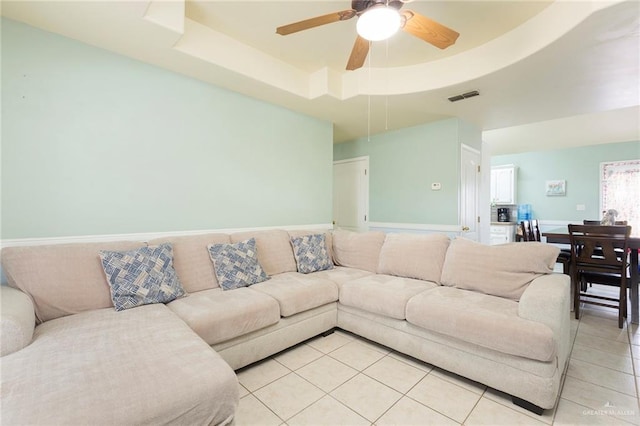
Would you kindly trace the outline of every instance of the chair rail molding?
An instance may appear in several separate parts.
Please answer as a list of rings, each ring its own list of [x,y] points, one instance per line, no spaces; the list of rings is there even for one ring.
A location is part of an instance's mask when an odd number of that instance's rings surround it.
[[[212,233],[225,233],[229,234],[239,232],[270,230],[276,229],[291,230],[328,230],[333,229],[333,225],[329,223],[325,224],[295,225],[240,228],[229,228],[204,230],[176,231],[146,233],[113,234],[57,237],[39,238],[10,239],[0,240],[0,248],[9,247],[60,244],[123,241],[136,241],[145,242],[153,239],[176,236],[198,235]]]
[[[370,222],[369,223],[369,229],[387,232],[417,232],[421,233],[436,232],[444,232],[455,233],[457,234],[461,232],[461,226],[459,225],[426,224],[402,223],[371,222]]]

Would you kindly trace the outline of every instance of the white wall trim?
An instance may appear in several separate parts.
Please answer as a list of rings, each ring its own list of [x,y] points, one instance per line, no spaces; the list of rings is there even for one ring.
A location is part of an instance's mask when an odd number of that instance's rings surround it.
[[[471,146],[464,143],[461,143],[461,147],[462,149],[466,149],[470,151],[475,153],[476,154],[480,155],[482,154],[481,151],[475,148],[471,147]]]
[[[333,161],[333,164],[340,164],[358,161],[366,160],[367,162],[367,167],[368,169],[369,161],[369,156],[359,156],[361,157],[356,157],[340,160]]]
[[[539,226],[552,227],[559,227],[566,226],[569,224],[582,224],[583,220],[581,219],[579,220],[539,220]]]
[[[0,240],[0,247],[10,247],[77,243],[105,242],[118,241],[136,241],[145,242],[153,239],[177,236],[197,235],[211,233],[225,233],[229,234],[238,232],[257,231],[276,229],[291,230],[324,230],[333,229],[333,224],[313,224],[309,225],[298,225],[276,226],[244,228],[232,228],[186,231],[177,231],[146,233],[114,234],[96,235],[55,237],[41,238],[9,239]]]
[[[396,223],[370,222],[369,225],[369,230],[376,229],[396,230],[409,231],[421,231],[444,232],[454,232],[458,233],[461,232],[461,225],[451,225],[429,224]]]

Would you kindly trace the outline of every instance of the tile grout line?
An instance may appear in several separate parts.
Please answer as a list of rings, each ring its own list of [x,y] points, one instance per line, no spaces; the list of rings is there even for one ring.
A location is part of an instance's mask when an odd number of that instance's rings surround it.
[[[636,378],[635,362],[634,362],[630,335],[631,329],[628,317],[625,322],[628,347],[630,352],[634,382],[634,386],[636,394],[635,397],[628,394],[617,389],[613,389],[609,387],[571,376],[567,372],[566,376],[579,381],[621,394],[625,396],[634,397],[638,402],[638,384]],[[582,321],[585,316],[585,309],[579,319],[572,345],[569,360],[573,359],[573,351],[580,331],[580,327],[583,323]],[[561,397],[563,389],[561,389],[558,405],[561,399],[582,407],[588,410],[592,410],[592,407],[587,406],[582,403]],[[589,332],[583,332],[584,334],[615,343],[625,343],[617,340],[613,340],[602,336],[590,334]],[[589,349],[603,352],[611,355],[622,356],[622,355],[586,345],[582,345]],[[586,361],[575,359],[578,361],[615,371],[620,372],[620,371]],[[633,424],[612,414],[610,417],[627,424]],[[557,406],[554,414],[552,426],[555,422],[557,412]],[[586,312],[586,316],[598,318],[598,315],[590,315]],[[629,373],[621,373],[629,375]]]
[[[315,388],[320,390],[323,394],[322,396],[297,412],[287,419],[283,421],[285,424],[294,417],[322,399],[326,396],[328,396],[359,416],[368,421],[370,421],[358,413],[332,396],[330,393],[354,378],[359,374],[362,374],[368,377],[370,377],[362,372],[365,370],[359,370],[329,355],[349,344],[357,341],[357,339],[353,338],[344,344],[326,353],[317,349],[310,345],[307,346],[321,353],[321,356],[301,366],[297,369],[293,370],[280,362],[273,356],[271,358],[279,364],[286,368],[298,377],[311,385]],[[304,377],[297,373],[297,370],[302,368],[320,359],[325,356],[326,356],[352,369],[357,372],[355,376],[351,377],[328,392],[311,382]],[[270,382],[273,383],[283,377],[287,376],[288,374]],[[383,358],[387,356],[389,354],[383,354]],[[378,360],[371,364],[372,365],[380,361]],[[258,397],[254,395],[260,402],[262,402]],[[283,419],[275,413],[279,419]],[[372,424],[376,422],[371,422]]]
[[[554,425],[557,417],[558,410],[561,400],[564,400],[582,407],[590,411],[592,408],[581,403],[562,397],[567,376],[570,377],[574,380],[576,380],[606,389],[610,389],[609,388],[574,377],[568,374],[568,364],[564,376],[563,384],[562,384],[552,419],[551,425]],[[582,322],[584,313],[578,320],[578,323],[572,340],[571,347],[568,358],[568,363],[570,363],[573,358],[573,353]],[[628,395],[620,391],[611,389],[612,391],[617,392],[623,395]],[[600,349],[584,346],[593,350],[598,350]],[[610,352],[600,351],[610,354]],[[593,336],[598,337],[603,338],[600,336]],[[628,422],[622,421],[626,424]],[[591,365],[597,365],[596,363]]]
[[[564,400],[568,402],[579,406],[584,408],[586,410],[593,410],[593,408],[585,405],[581,403],[573,401],[569,399],[563,398],[561,396],[560,400]],[[606,414],[606,416],[617,420],[623,423],[631,425],[635,425],[634,424],[620,418],[612,415]],[[555,425],[555,414],[554,417],[554,422],[551,426]]]
[[[633,357],[633,348],[631,336],[632,330],[631,332],[632,325],[629,318],[626,318],[624,324],[626,328],[626,333],[627,341],[633,374],[631,374],[634,378],[634,385],[636,394],[635,397],[616,389],[612,389],[608,387],[570,376],[573,380],[577,380],[615,392],[625,396],[632,397],[636,400],[636,405],[640,407],[638,403],[640,397],[638,391],[638,387],[636,363]],[[585,334],[615,343],[626,343],[614,340],[601,336],[592,334],[588,332],[584,332]],[[623,356],[619,354],[596,348],[584,345],[587,349],[603,352],[610,355]],[[583,407],[590,410],[593,407],[589,407],[581,403],[564,398],[560,398]],[[581,317],[579,321],[578,327],[574,341],[574,346],[584,317]],[[618,370],[585,361],[579,360],[579,361],[616,371]],[[623,422],[624,423],[635,424],[628,422],[624,419],[614,415],[611,415],[611,417]],[[586,315],[588,316],[605,320],[605,318],[600,317],[597,315]],[[630,374],[628,373],[621,372],[624,374]],[[617,324],[614,323],[616,328]],[[614,322],[613,318],[611,321]]]
[[[424,407],[449,419],[453,421],[457,424],[461,425],[464,423],[460,423],[454,419],[443,413],[439,411],[434,408],[430,407],[415,399],[408,395],[417,385],[429,375],[433,372],[436,367],[434,366],[427,372],[414,367],[407,363],[404,364],[414,368],[415,368],[426,374],[421,379],[412,386],[405,392],[403,393],[396,390],[399,393],[401,393],[402,396],[395,402],[371,424],[374,424],[382,418],[388,412],[395,406],[405,397]],[[394,390],[394,389],[372,377],[369,376],[364,373],[361,373]],[[456,384],[446,381],[465,390],[465,388]],[[403,362],[393,357],[390,358]],[[387,355],[389,357],[391,353]]]
[[[636,400],[639,410],[640,408],[640,390],[638,382],[638,372],[636,369],[636,362],[633,356],[633,348],[631,332],[631,326],[630,321],[628,318],[629,323],[627,325],[627,336],[629,340],[629,346],[631,358],[632,369],[633,371],[634,381],[636,392]]]
[[[361,342],[357,339],[344,336],[349,340],[327,352],[318,349],[307,343],[310,348],[319,352],[320,356],[293,369],[271,356],[265,361],[274,360],[277,364],[286,369],[287,373],[252,391],[248,389],[241,383],[248,393],[243,398],[251,395],[280,421],[285,425],[296,416],[326,397],[330,398],[353,413],[364,419],[372,425],[379,421],[405,397],[414,402],[459,424],[465,424],[476,409],[481,400],[485,398],[503,407],[522,415],[527,415],[505,404],[501,399],[495,400],[487,396],[489,388],[485,386],[481,393],[474,392],[446,377],[431,375],[461,389],[474,393],[479,396],[462,423],[419,401],[408,395],[419,383],[434,372],[438,368],[430,364],[422,363],[430,368],[428,372],[413,365],[406,360],[392,356],[398,352],[393,350],[385,351],[370,347],[367,340],[362,341],[362,346],[383,355],[379,359],[360,369],[352,366],[330,355],[352,343],[357,344]],[[341,401],[332,396],[331,393],[360,374],[398,393],[400,396],[395,402],[372,422]],[[260,399],[254,393],[292,373],[322,392],[321,396],[284,420]],[[324,390],[300,375],[297,371],[321,359],[325,356],[353,370],[357,373],[329,391]],[[390,358],[423,373],[422,377],[405,392],[400,391],[364,372],[386,358]],[[634,351],[632,344],[632,330],[628,318],[626,324],[626,335],[632,367],[632,374],[588,361],[584,361],[576,358],[576,361],[624,374],[633,377],[636,402],[640,399],[637,360],[633,357]],[[568,363],[572,361],[576,342],[581,331],[583,336],[585,335],[615,343],[625,343],[585,331],[583,325],[591,325],[583,322],[585,314],[592,318],[599,318],[599,315],[591,315],[587,312],[583,312],[572,335],[571,348],[568,357]],[[564,381],[551,419],[551,426],[555,423],[561,399],[589,410],[586,405],[563,398]],[[599,384],[586,381],[587,383],[628,396],[630,394]],[[625,355],[609,352],[601,349],[583,345],[585,348],[622,357]],[[585,380],[569,375],[567,367],[564,376],[576,380]],[[621,418],[611,414],[611,417],[624,423],[632,424]],[[526,416],[543,423],[547,423],[530,416]]]
[[[635,394],[633,397],[638,398],[638,384],[637,384],[635,367],[631,345],[631,340],[629,336],[630,330],[629,319],[627,318],[624,324],[627,331],[627,342],[622,342],[605,338],[605,337],[593,335],[585,331],[584,334],[615,343],[627,344],[631,361],[633,374],[631,374],[614,369],[607,366],[604,366],[587,361],[584,361],[576,358],[577,361],[595,366],[619,373],[632,376],[633,377]],[[569,357],[569,363],[573,358],[573,351],[580,332],[580,328],[583,323],[585,316],[599,317],[595,315],[591,315],[585,310],[581,310],[582,314],[578,320],[578,324]],[[585,380],[569,375],[569,371],[567,368],[566,376],[582,381],[629,396],[626,392],[586,380]],[[619,354],[586,345],[582,345],[590,349],[613,355],[620,356]],[[562,388],[561,390],[560,396],[562,393]]]
[[[576,327],[575,332],[572,337],[570,350],[567,356],[566,365],[563,372],[563,377],[561,377],[562,382],[561,387],[559,391],[552,419],[551,425],[554,425],[558,411],[558,407],[562,398],[562,394],[564,390],[565,383],[568,376],[569,365],[572,358],[574,349],[579,331],[580,326],[581,322],[581,318],[578,318]],[[574,314],[572,318],[572,312],[571,309],[569,313],[570,317],[570,330],[571,328],[571,323],[572,319],[576,319]]]
[[[329,394],[324,391],[317,386],[307,380],[303,377],[299,375],[294,371],[290,373],[294,374],[301,379],[305,381],[311,385],[315,388],[320,390],[323,394],[321,397],[315,400],[292,415],[287,419],[283,421],[285,421],[285,423],[289,421],[296,416],[322,399],[323,398]]]
[[[286,421],[284,420],[276,413],[265,403],[259,398],[251,392],[249,394],[240,399],[243,399],[250,395],[254,397],[260,404],[267,408],[268,411],[270,412],[278,419],[283,423],[281,424],[286,424]]]

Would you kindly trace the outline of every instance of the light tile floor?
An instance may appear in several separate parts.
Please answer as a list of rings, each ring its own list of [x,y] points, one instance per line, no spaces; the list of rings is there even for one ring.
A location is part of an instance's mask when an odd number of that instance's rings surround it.
[[[587,305],[580,320],[571,319],[573,348],[561,397],[555,410],[546,410],[541,417],[515,406],[507,395],[339,330],[326,337],[317,337],[261,362],[238,371],[241,399],[234,425],[457,425],[640,425],[638,390],[640,386],[640,330],[638,325],[630,325],[621,330],[617,326],[617,311]]]

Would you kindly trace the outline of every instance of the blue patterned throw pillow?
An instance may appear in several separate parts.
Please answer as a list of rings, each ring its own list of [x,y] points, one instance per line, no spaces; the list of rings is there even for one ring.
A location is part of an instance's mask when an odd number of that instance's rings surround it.
[[[252,285],[268,280],[269,276],[265,273],[258,261],[257,255],[256,242],[254,238],[237,243],[231,244],[212,244],[208,246],[210,257],[214,265],[216,276],[223,290],[229,290]]]
[[[314,234],[291,239],[291,241],[297,265],[298,272],[305,274],[313,272],[331,269],[333,268],[333,263],[328,255],[324,234]]]
[[[146,246],[138,249],[126,251],[100,251],[101,262],[109,284],[113,303],[116,311],[120,311],[142,305],[157,303],[167,303],[186,294],[173,267],[173,252],[171,244],[163,244],[156,246]]]

